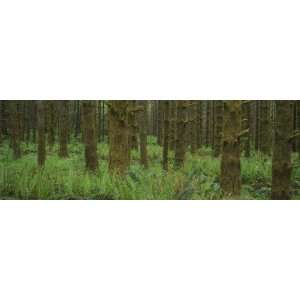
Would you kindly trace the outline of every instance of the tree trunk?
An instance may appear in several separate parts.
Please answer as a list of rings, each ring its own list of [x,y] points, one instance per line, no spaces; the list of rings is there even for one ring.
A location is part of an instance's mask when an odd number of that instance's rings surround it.
[[[43,167],[45,163],[46,159],[46,128],[45,119],[46,101],[38,101],[37,106],[37,122],[38,138],[37,142],[38,146],[37,157],[38,165],[39,167]]]
[[[292,114],[292,101],[284,100],[276,101],[276,113],[275,136],[272,164],[272,200],[278,200],[291,199],[291,180],[292,166],[291,161],[292,143],[290,138],[293,124],[291,116]]]
[[[37,101],[32,101],[32,139],[33,143],[36,143],[37,139],[36,138],[37,120]]]
[[[109,101],[109,169],[112,174],[121,175],[125,175],[129,167],[130,163],[130,154],[128,142],[129,140],[128,115],[128,101],[117,100],[115,101]]]
[[[262,100],[264,101],[260,101],[260,132],[260,148],[261,152],[267,155],[270,155],[271,151],[271,129],[270,108],[270,101],[266,100]]]
[[[145,167],[143,168],[148,168],[148,162],[147,143],[147,134],[148,126],[147,107],[147,101],[143,101],[145,100],[139,102],[141,102],[142,109],[139,115],[140,115],[140,146],[141,164]]]
[[[190,133],[191,141],[191,153],[194,154],[196,153],[197,149],[197,131],[198,133],[197,126],[197,101],[191,101],[190,105],[191,105],[190,109],[191,117],[191,122],[190,126],[191,134]]]
[[[19,159],[21,156],[20,136],[19,129],[19,124],[18,117],[19,119],[18,108],[18,101],[10,101],[9,105],[10,109],[10,114],[9,118],[10,124],[10,128],[11,144],[13,152],[13,159]]]
[[[130,132],[129,133],[129,149],[131,150],[133,149],[138,150],[138,140],[137,135],[138,129],[136,117],[137,110],[136,109],[136,101],[128,101],[128,123]]]
[[[55,110],[56,107],[54,101],[47,101],[48,109],[47,108],[48,114],[48,143],[51,150],[55,142],[56,121],[56,114],[57,112]]]
[[[59,156],[62,158],[67,158],[68,156],[68,147],[69,127],[69,102],[68,100],[58,101],[59,115]]]
[[[163,131],[164,123],[163,119],[164,113],[164,102],[166,101],[159,100],[157,101],[158,113],[158,125],[157,123],[158,136],[157,140],[159,145],[162,146],[163,144]]]
[[[221,176],[220,181],[221,187],[226,197],[235,198],[240,198],[241,180],[240,151],[241,118],[241,101],[237,100],[232,101],[224,101],[224,110],[223,133],[223,142],[221,164]]]
[[[175,150],[176,138],[176,101],[172,100],[174,101],[170,101],[170,125],[169,142],[169,146],[170,150]]]
[[[87,170],[94,172],[97,170],[98,166],[97,143],[96,119],[97,101],[82,101],[82,120],[83,122],[82,127],[84,132],[85,154],[85,158],[86,166]]]
[[[199,149],[202,145],[202,117],[203,101],[199,100],[198,102],[197,100],[197,130],[196,128],[197,136],[197,148]]]
[[[164,129],[163,148],[163,169],[166,171],[168,171],[168,160],[169,142],[169,136],[170,118],[170,101],[165,101],[164,104]]]
[[[210,122],[209,126],[210,130],[210,141],[211,147],[214,153],[215,143],[215,110],[215,104],[216,100],[211,100],[210,102],[209,100],[210,108]]]
[[[261,101],[255,101],[255,150],[258,151],[259,151],[260,147],[260,133],[259,135],[260,129],[260,107],[259,102]]]
[[[3,108],[3,101],[0,100],[0,145],[1,145],[3,140],[4,134],[4,123]]]
[[[187,114],[189,105],[188,101],[182,100],[178,100],[180,101],[176,101],[177,109],[177,125],[176,139],[175,160],[175,167],[179,168],[183,167],[185,159],[186,150],[186,146],[187,124],[188,123],[187,118]]]
[[[77,139],[80,135],[81,131],[81,112],[80,101],[75,101],[75,136]]]
[[[215,117],[214,136],[214,156],[218,158],[221,153],[222,134],[223,122],[223,101],[221,100],[217,100],[219,101],[215,101],[214,106],[215,114],[214,112]]]
[[[251,102],[248,102],[243,105],[245,120],[243,124],[244,126],[243,130],[248,130],[248,132],[245,138],[245,144],[244,142],[245,148],[245,157],[248,158],[250,157],[251,151]]]
[[[18,114],[17,118],[19,129],[18,129],[20,141],[24,142],[25,141],[24,126],[25,119],[24,116],[24,106],[26,101],[20,100],[18,102],[17,100],[18,108],[17,110]]]

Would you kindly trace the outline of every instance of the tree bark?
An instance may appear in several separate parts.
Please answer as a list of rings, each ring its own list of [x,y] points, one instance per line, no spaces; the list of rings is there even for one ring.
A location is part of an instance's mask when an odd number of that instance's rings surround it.
[[[48,112],[48,143],[51,150],[55,142],[56,123],[56,110],[55,101],[53,101],[49,100],[47,104],[48,108],[47,110]]]
[[[223,134],[223,144],[222,148],[221,169],[221,176],[220,181],[221,187],[225,196],[231,198],[240,198],[241,180],[240,151],[241,118],[241,101],[237,100],[232,101],[224,101],[224,111]]]
[[[202,125],[202,118],[203,102],[202,100],[198,100],[197,103],[197,130],[196,128],[197,136],[197,148],[199,149],[202,145],[203,140],[202,137],[203,137],[202,130],[203,130]]]
[[[185,159],[186,149],[186,145],[187,125],[188,121],[187,118],[187,114],[189,105],[188,101],[182,100],[178,100],[180,101],[176,101],[177,109],[177,118],[176,139],[175,160],[175,167],[179,168],[183,167]]]
[[[137,112],[136,107],[136,101],[128,101],[128,115],[129,135],[129,149],[131,150],[133,149],[138,150],[138,140],[137,135],[138,129],[136,117]]]
[[[276,113],[275,136],[272,164],[272,194],[271,196],[273,200],[285,200],[291,199],[291,180],[292,166],[291,162],[292,142],[290,138],[293,124],[291,116],[292,114],[292,101],[284,100],[276,101]]]
[[[109,101],[109,169],[112,174],[121,175],[125,175],[129,167],[130,163],[129,139],[128,116],[128,101],[117,100],[115,101]]]
[[[69,156],[68,151],[68,147],[69,127],[69,102],[68,100],[64,100],[62,101],[58,101],[59,115],[59,156],[62,158],[66,158]]]
[[[170,150],[175,150],[176,138],[176,101],[173,100],[172,102],[170,99],[170,121],[169,146]]]
[[[262,100],[264,101],[260,101],[260,132],[260,148],[261,152],[267,155],[270,155],[271,151],[271,128],[270,107],[270,101],[266,100]]]
[[[38,166],[42,168],[45,164],[46,158],[46,124],[45,119],[46,101],[38,101],[37,106],[37,120],[38,140],[38,149],[37,158]]]
[[[141,102],[142,109],[140,113],[139,112],[140,118],[140,146],[141,164],[145,167],[143,168],[148,168],[148,162],[147,143],[148,121],[147,112],[147,101],[144,100],[139,102]]]
[[[191,108],[190,114],[191,112],[191,122],[190,126],[191,134],[190,132],[191,142],[191,153],[194,154],[196,153],[198,147],[197,146],[197,131],[198,133],[197,126],[197,101],[191,101],[190,106],[191,104],[190,110]]]
[[[215,101],[214,106],[215,114],[214,112],[215,117],[214,136],[214,156],[218,158],[221,153],[221,146],[222,138],[223,118],[223,101],[221,100],[217,100],[219,101]]]
[[[83,119],[82,117],[83,122],[82,127],[84,132],[85,154],[85,158],[86,166],[87,170],[94,172],[97,170],[98,166],[97,143],[96,119],[97,101],[82,101],[82,109]]]
[[[158,100],[157,102],[158,116],[158,120],[157,129],[158,133],[157,141],[160,146],[164,145],[163,144],[163,131],[164,123],[163,119],[164,113],[164,102],[166,101]]]
[[[170,101],[165,101],[164,104],[164,129],[163,148],[163,169],[166,171],[168,171],[168,160],[169,142],[169,137],[170,119]]]
[[[21,145],[19,129],[20,129],[19,124],[18,104],[18,101],[10,101],[9,105],[10,111],[9,119],[10,125],[10,129],[11,145],[13,152],[13,159],[17,159],[21,158]]]

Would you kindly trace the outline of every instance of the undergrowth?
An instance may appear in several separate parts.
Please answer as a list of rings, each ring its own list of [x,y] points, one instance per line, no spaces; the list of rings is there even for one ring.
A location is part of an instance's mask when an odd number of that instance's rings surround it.
[[[36,148],[34,144],[22,145],[24,156],[18,160],[13,160],[11,150],[5,142],[0,148],[0,199],[113,199],[176,199],[180,200],[187,199],[223,199],[219,183],[220,169],[220,160],[212,157],[210,148],[201,148],[197,154],[192,155],[188,152],[186,163],[183,169],[176,171],[173,167],[174,154],[170,152],[170,161],[169,172],[165,172],[161,167],[162,149],[153,139],[149,139],[148,151],[149,159],[149,167],[146,171],[139,163],[139,155],[138,151],[132,151],[132,162],[127,175],[123,178],[110,176],[108,170],[108,154],[109,150],[107,144],[99,144],[98,151],[100,164],[96,174],[91,174],[85,170],[84,155],[84,146],[78,142],[74,141],[69,145],[69,159],[60,159],[57,155],[57,145],[48,151],[46,163],[43,169],[37,168],[36,155]],[[271,158],[253,154],[252,158],[242,158],[242,190],[241,199],[269,199],[271,190]],[[300,198],[300,167],[295,163],[293,178],[294,199]]]

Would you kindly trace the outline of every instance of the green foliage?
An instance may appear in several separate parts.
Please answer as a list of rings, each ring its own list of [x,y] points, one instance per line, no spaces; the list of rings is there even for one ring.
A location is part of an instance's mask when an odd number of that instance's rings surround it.
[[[220,160],[212,157],[210,148],[201,148],[196,155],[187,154],[186,165],[180,170],[174,170],[173,165],[174,153],[170,150],[170,167],[168,173],[161,168],[162,148],[156,144],[156,140],[151,136],[148,141],[149,169],[144,169],[139,162],[139,152],[135,150],[132,153],[131,165],[127,175],[123,178],[110,176],[108,170],[108,160],[109,150],[108,145],[103,143],[98,145],[98,151],[100,162],[98,171],[94,174],[89,173],[85,170],[84,153],[84,146],[74,139],[69,146],[70,157],[66,159],[59,158],[57,154],[58,146],[56,145],[48,152],[45,166],[41,169],[37,168],[36,155],[36,144],[22,145],[24,156],[18,160],[13,160],[11,150],[6,142],[0,148],[0,199],[150,199],[222,199],[222,193],[219,182],[220,170]],[[242,199],[269,199],[271,188],[271,158],[255,155],[250,158],[242,158]],[[293,180],[294,196],[300,198],[300,168],[295,156],[295,166],[293,174]]]

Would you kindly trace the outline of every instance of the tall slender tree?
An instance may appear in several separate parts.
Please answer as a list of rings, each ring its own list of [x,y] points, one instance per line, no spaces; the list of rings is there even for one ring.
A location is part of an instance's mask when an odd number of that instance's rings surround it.
[[[21,147],[20,134],[19,129],[20,129],[19,125],[19,121],[18,106],[19,106],[18,101],[13,100],[15,101],[10,101],[9,109],[10,113],[9,117],[10,129],[10,133],[11,141],[10,143],[12,147],[13,153],[13,159],[17,159],[21,158]]]
[[[198,147],[197,146],[197,101],[191,101],[190,104],[190,110],[191,122],[190,126],[191,136],[190,134],[191,140],[191,153],[194,154],[196,153]]]
[[[141,109],[139,114],[140,118],[140,148],[141,160],[141,164],[145,167],[143,168],[148,168],[148,162],[147,143],[147,129],[148,125],[147,108],[147,101],[143,100],[142,102],[141,100]]]
[[[242,112],[243,116],[242,121],[242,126],[243,130],[247,131],[247,133],[245,136],[244,145],[244,149],[245,157],[249,158],[250,157],[251,147],[251,106],[251,101],[243,101],[242,104]]]
[[[270,108],[270,104],[271,102],[267,100],[259,101],[260,105],[260,149],[264,154],[269,155],[271,151],[271,136],[272,138],[271,131],[271,121]]]
[[[169,145],[170,149],[174,151],[175,150],[176,138],[176,101],[174,100],[172,101],[170,101],[170,126],[169,141]]]
[[[4,123],[3,108],[3,101],[0,100],[0,146],[1,144],[3,139],[4,133]]]
[[[48,135],[47,134],[48,139],[48,143],[51,150],[55,142],[56,123],[56,108],[55,101],[47,101],[47,105],[48,121],[47,123],[48,127],[47,129]]]
[[[166,101],[158,100],[157,103],[157,114],[158,112],[157,119],[157,139],[158,144],[162,146],[163,144],[163,137],[164,119],[164,102]]]
[[[69,101],[65,100],[61,100],[63,101],[58,101],[59,117],[59,156],[62,158],[66,158],[69,156],[68,151],[68,147],[69,127]]]
[[[169,137],[170,119],[169,121],[170,115],[170,101],[164,101],[164,125],[163,148],[163,169],[166,171],[168,171],[168,156],[169,148]]]
[[[223,101],[221,100],[217,100],[219,101],[215,101],[214,106],[215,123],[214,128],[214,156],[217,157],[220,155],[221,151],[222,134],[223,122]]]
[[[199,100],[198,102],[197,100],[197,130],[196,128],[197,136],[197,148],[199,149],[202,145],[203,140],[202,137],[203,137],[202,132],[202,121],[203,105],[203,101]]]
[[[96,118],[97,102],[95,101],[87,100],[82,102],[82,120],[83,122],[82,127],[84,132],[85,154],[85,158],[86,166],[87,170],[94,172],[97,170],[98,166],[97,142],[96,122]]]
[[[38,139],[37,143],[38,147],[37,157],[38,165],[39,167],[43,167],[45,163],[46,159],[46,128],[45,115],[46,107],[47,103],[45,101],[41,100],[37,102],[37,121]]]

